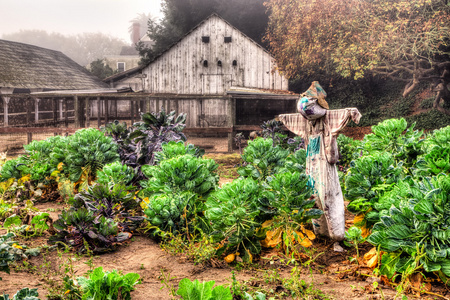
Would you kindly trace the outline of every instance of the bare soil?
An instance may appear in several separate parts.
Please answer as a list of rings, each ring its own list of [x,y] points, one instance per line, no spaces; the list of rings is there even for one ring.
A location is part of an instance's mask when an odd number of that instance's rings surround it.
[[[235,262],[228,264],[221,260],[214,260],[204,264],[193,264],[184,254],[172,255],[162,250],[159,243],[144,235],[135,235],[128,244],[120,247],[117,251],[92,257],[76,255],[72,252],[64,253],[55,249],[44,249],[41,255],[29,259],[23,263],[19,262],[10,274],[0,273],[3,279],[0,283],[0,294],[5,293],[11,296],[24,287],[37,288],[42,299],[53,293],[52,289],[62,282],[65,268],[72,266],[76,276],[83,276],[90,268],[102,266],[106,270],[118,269],[125,273],[132,272],[140,274],[142,281],[131,294],[134,300],[154,299],[172,299],[168,286],[172,286],[176,290],[180,280],[186,278],[208,281],[213,280],[218,284],[231,285],[232,270],[235,270],[237,280],[250,288],[258,288],[278,292],[286,291],[281,282],[282,278],[290,278],[293,264],[276,249],[264,249],[260,257],[251,265],[244,266],[240,263]],[[303,263],[301,278],[326,294],[332,299],[382,299],[379,291],[373,292],[372,284],[374,280],[371,269],[351,263],[347,257],[355,257],[356,253],[354,249],[343,246],[345,251],[341,253],[333,251],[333,241],[320,237],[313,241],[312,247],[296,258],[299,263]],[[219,154],[207,150],[207,157],[215,159],[219,163],[220,184],[230,181],[237,176],[234,169],[240,161],[239,154]],[[56,220],[64,207],[64,203],[48,202],[35,205],[40,211],[49,212],[52,219]],[[226,149],[227,143],[226,138],[222,139],[192,139],[188,141],[198,146],[213,145],[214,151]],[[31,247],[46,245],[49,233],[41,237],[19,241]],[[434,283],[430,291],[447,298],[450,294],[443,286]],[[394,299],[395,289],[380,282],[385,299]],[[360,252],[364,254],[372,247],[368,244],[363,244]],[[347,227],[352,225],[352,215],[346,212]],[[438,299],[427,294],[419,295],[420,299]],[[312,296],[304,299],[326,299],[316,296]],[[4,234],[5,230],[0,228],[0,234]],[[411,294],[411,299],[417,297]],[[292,299],[287,297],[277,299]],[[162,282],[166,281],[166,287]]]

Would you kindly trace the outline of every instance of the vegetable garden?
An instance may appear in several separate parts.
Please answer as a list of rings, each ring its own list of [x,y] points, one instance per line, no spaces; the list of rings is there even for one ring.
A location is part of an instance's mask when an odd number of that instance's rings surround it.
[[[450,126],[426,133],[416,130],[403,119],[392,119],[381,122],[361,141],[341,135],[337,139],[341,154],[338,165],[342,189],[348,202],[348,229],[345,242],[345,253],[332,253],[332,241],[314,234],[311,221],[324,213],[316,207],[305,169],[306,154],[302,139],[289,137],[282,131],[280,122],[272,120],[261,125],[263,136],[251,141],[243,148],[241,134],[235,139],[241,153],[234,155],[227,173],[217,157],[211,158],[201,149],[188,143],[183,131],[186,115],[163,112],[142,114],[142,120],[129,127],[116,121],[100,129],[81,129],[69,137],[57,136],[23,146],[27,154],[3,162],[0,174],[0,221],[3,227],[0,236],[0,293],[8,291],[0,299],[186,299],[336,299],[343,295],[325,291],[330,278],[342,280],[341,284],[359,283],[344,297],[358,299],[403,299],[416,296],[446,298],[450,272]],[[35,285],[13,291],[13,281],[4,290],[2,282],[9,282],[15,272],[39,276],[44,294],[38,292]],[[175,278],[167,267],[180,259],[189,262],[194,270],[184,278]],[[114,258],[126,248],[129,252],[125,259],[141,261],[140,267],[117,269],[116,265],[127,265],[126,261],[120,263]],[[229,280],[215,284],[194,275],[203,272],[226,274]],[[146,270],[147,255],[156,261],[158,255],[169,257],[160,265]],[[156,254],[141,252],[149,242],[164,249]],[[219,181],[225,177],[232,181],[219,186]],[[158,285],[149,285],[150,278],[157,279]]]

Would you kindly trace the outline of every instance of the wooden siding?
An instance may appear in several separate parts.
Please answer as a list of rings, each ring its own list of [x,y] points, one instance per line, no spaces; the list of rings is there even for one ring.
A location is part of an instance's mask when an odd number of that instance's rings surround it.
[[[146,87],[150,93],[161,93],[218,95],[223,94],[232,86],[256,88],[288,90],[288,84],[287,79],[280,75],[275,68],[274,60],[267,51],[217,15],[212,15],[182,39],[145,68],[143,72],[147,77]],[[202,42],[202,36],[210,36],[209,44]],[[231,43],[224,43],[224,37],[232,37]],[[232,66],[233,60],[237,60],[237,66]],[[208,60],[208,66],[204,67],[204,60]],[[223,66],[217,65],[220,60]]]

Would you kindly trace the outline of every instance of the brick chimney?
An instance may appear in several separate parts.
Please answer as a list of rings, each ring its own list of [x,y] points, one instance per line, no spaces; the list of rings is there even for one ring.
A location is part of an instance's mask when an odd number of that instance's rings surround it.
[[[132,24],[132,39],[133,45],[139,42],[140,38],[141,38],[140,33],[140,24],[136,22]]]

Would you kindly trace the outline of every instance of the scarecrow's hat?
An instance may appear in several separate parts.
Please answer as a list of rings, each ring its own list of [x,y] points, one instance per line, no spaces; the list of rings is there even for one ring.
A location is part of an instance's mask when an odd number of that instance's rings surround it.
[[[301,97],[307,97],[314,98],[318,99],[317,103],[322,107],[329,110],[329,106],[325,99],[327,95],[325,91],[321,86],[318,81],[313,81],[311,85],[308,90],[301,94]]]

